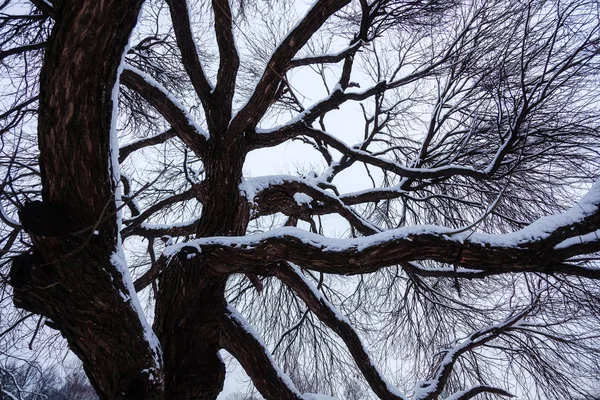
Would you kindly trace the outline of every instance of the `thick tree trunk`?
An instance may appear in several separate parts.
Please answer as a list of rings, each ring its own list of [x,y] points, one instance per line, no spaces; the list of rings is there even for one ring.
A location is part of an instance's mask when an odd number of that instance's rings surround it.
[[[220,321],[225,312],[225,292],[226,278],[213,274],[214,269],[203,263],[201,254],[194,255],[191,260],[174,260],[160,278],[156,306],[155,330],[160,340],[165,356],[165,392],[167,398],[186,400],[214,400],[222,390],[225,376],[225,367],[218,354],[220,347]],[[242,167],[245,155],[240,139],[225,144],[218,135],[211,136],[204,161],[206,176],[204,183],[205,193],[197,237],[244,235],[249,219],[249,211],[246,199],[241,196],[239,188],[242,177]]]
[[[197,400],[213,400],[222,391],[225,374],[225,367],[218,354],[219,349],[219,338],[218,319],[224,307],[224,280],[205,273],[195,259],[189,262],[174,260],[160,281],[154,328],[160,340],[164,354],[165,384],[165,399]]]
[[[31,234],[34,255],[24,255],[14,260],[11,272],[15,305],[49,317],[60,330],[71,348],[82,360],[85,370],[98,394],[104,399],[163,399],[162,371],[160,350],[134,306],[130,289],[123,279],[124,265],[119,265],[118,234],[115,199],[115,185],[110,156],[113,109],[113,92],[121,59],[141,6],[142,0],[65,0],[57,12],[58,17],[49,42],[40,82],[40,106],[38,131],[43,192],[43,202],[30,203],[20,213],[24,228]]]

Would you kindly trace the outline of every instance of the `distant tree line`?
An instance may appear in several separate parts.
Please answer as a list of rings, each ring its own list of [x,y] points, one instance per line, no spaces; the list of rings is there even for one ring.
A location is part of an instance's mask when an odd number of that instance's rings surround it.
[[[98,397],[81,368],[77,368],[65,375],[61,374],[55,367],[45,368],[36,363],[29,363],[21,365],[11,363],[0,367],[0,400],[97,400]]]

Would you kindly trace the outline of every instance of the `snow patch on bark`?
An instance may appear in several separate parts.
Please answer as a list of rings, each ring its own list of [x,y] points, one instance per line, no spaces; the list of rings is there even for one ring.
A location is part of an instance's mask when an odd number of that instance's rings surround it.
[[[122,239],[120,234],[122,222],[121,209],[122,202],[120,180],[120,168],[118,159],[119,151],[118,139],[116,130],[117,126],[118,110],[118,98],[120,86],[120,77],[125,65],[125,56],[129,48],[129,44],[124,50],[122,55],[121,62],[118,68],[115,83],[112,89],[112,110],[110,132],[110,153],[109,172],[113,181],[115,203],[117,215],[116,246],[115,250],[110,257],[110,262],[121,275],[123,283],[126,289],[126,294],[119,290],[119,293],[125,303],[129,302],[138,315],[143,331],[143,335],[150,347],[153,354],[155,367],[159,369],[162,365],[162,353],[159,341],[148,323],[138,299],[127,265],[126,259],[122,247]]]

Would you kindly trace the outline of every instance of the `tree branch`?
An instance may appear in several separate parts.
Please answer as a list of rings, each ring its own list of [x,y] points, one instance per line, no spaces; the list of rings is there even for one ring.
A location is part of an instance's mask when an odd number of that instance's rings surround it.
[[[197,51],[196,43],[193,37],[190,21],[187,0],[168,0],[167,3],[170,10],[173,28],[175,33],[177,44],[181,54],[184,67],[198,96],[202,102],[205,108],[213,88],[205,74],[201,65]]]
[[[248,374],[262,396],[268,399],[299,400],[303,398],[287,375],[281,371],[271,356],[265,345],[261,340],[258,335],[241,314],[230,305],[228,305],[220,322],[222,330],[221,337],[221,345],[237,359]]]
[[[263,264],[288,261],[312,270],[335,274],[354,274],[374,272],[378,269],[408,261],[421,260],[431,260],[448,263],[493,274],[534,271],[544,273],[558,273],[600,279],[600,269],[565,264],[565,260],[579,254],[576,247],[559,245],[569,238],[593,232],[600,226],[600,183],[597,183],[584,198],[571,209],[562,214],[545,217],[514,233],[493,235],[480,233],[464,233],[454,234],[451,229],[435,226],[419,226],[402,228],[355,239],[333,239],[310,233],[297,228],[285,227],[262,234],[243,237],[216,237],[199,239],[186,243],[187,246],[197,246],[202,249],[203,256],[217,273],[256,272]],[[600,239],[587,243],[586,252],[600,251]],[[167,253],[176,254],[179,244],[168,248]],[[452,276],[448,272],[438,271],[439,276]]]
[[[204,154],[204,145],[209,135],[203,129],[194,123],[192,117],[188,115],[183,106],[164,88],[150,77],[142,72],[132,67],[127,66],[124,70],[121,76],[121,82],[130,89],[138,93],[156,109],[170,124],[181,139],[199,158]]]
[[[233,96],[235,92],[235,86],[236,78],[240,62],[235,43],[235,39],[233,33],[233,21],[230,7],[229,0],[212,0],[215,22],[215,31],[217,43],[219,50],[219,67],[217,75],[217,82],[213,94],[218,110],[213,110],[211,118],[213,119],[217,118],[221,120],[219,125],[222,130],[226,128],[231,118]]]
[[[286,37],[272,55],[255,89],[247,103],[234,118],[230,126],[230,131],[236,134],[255,127],[265,113],[273,98],[284,74],[293,56],[297,53],[328,18],[350,2],[349,0],[318,0],[300,22]]]
[[[502,389],[483,385],[480,385],[463,391],[457,392],[444,400],[467,400],[471,399],[476,396],[483,393],[487,393],[494,394],[500,396],[514,398],[512,397],[516,397],[509,392]]]
[[[388,383],[375,366],[374,362],[363,346],[360,338],[354,330],[347,319],[336,310],[321,294],[316,288],[304,278],[302,272],[297,268],[287,263],[280,263],[275,271],[275,275],[298,295],[315,315],[341,338],[355,361],[357,366],[378,398],[384,400],[399,400],[405,398],[395,387]]]
[[[119,149],[119,163],[121,163],[132,153],[140,149],[162,143],[176,136],[178,136],[176,131],[171,128],[159,134],[136,141],[128,144],[124,146]]]

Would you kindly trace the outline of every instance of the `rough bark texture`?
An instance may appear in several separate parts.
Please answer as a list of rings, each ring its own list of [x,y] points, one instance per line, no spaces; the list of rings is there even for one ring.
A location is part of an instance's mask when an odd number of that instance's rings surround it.
[[[317,0],[275,49],[249,98],[234,116],[232,107],[240,61],[234,36],[235,15],[228,0],[211,0],[219,62],[216,78],[206,74],[199,53],[187,0],[166,0],[183,69],[202,106],[207,132],[192,120],[185,107],[143,71],[129,66],[119,75],[119,67],[144,0],[64,0],[52,2],[31,0],[44,14],[56,21],[49,41],[0,52],[0,59],[44,47],[46,55],[40,81],[38,130],[43,201],[30,202],[19,210],[20,222],[34,244],[32,252],[13,258],[10,274],[16,306],[47,317],[63,334],[102,399],[157,400],[215,400],[223,388],[226,368],[218,353],[223,348],[237,359],[266,399],[299,400],[303,397],[277,367],[265,346],[225,298],[226,283],[230,275],[244,272],[260,291],[261,283],[254,273],[277,278],[299,297],[315,316],[339,336],[375,394],[383,400],[401,399],[376,368],[356,331],[291,263],[310,270],[339,275],[366,274],[397,264],[407,273],[421,277],[478,278],[500,274],[530,272],[600,279],[600,271],[571,263],[570,257],[599,251],[600,242],[581,240],[600,227],[600,203],[588,204],[582,217],[555,227],[551,233],[530,235],[518,242],[486,241],[486,237],[463,233],[477,225],[453,232],[435,227],[408,229],[376,235],[381,229],[366,220],[352,206],[394,199],[417,189],[412,183],[462,177],[487,180],[510,164],[509,156],[521,139],[525,147],[528,134],[520,138],[529,111],[538,106],[524,106],[515,117],[509,134],[486,168],[451,163],[426,169],[427,149],[436,142],[428,135],[410,166],[367,147],[387,122],[379,126],[379,111],[365,125],[374,132],[361,144],[352,147],[325,131],[324,116],[349,101],[364,101],[433,74],[454,52],[453,43],[446,54],[402,78],[380,79],[366,90],[349,90],[355,53],[377,36],[377,19],[389,12],[383,4],[411,7],[434,7],[445,2],[359,2],[362,12],[360,27],[347,49],[337,54],[297,59],[299,52],[332,15],[348,4],[351,0]],[[134,151],[177,137],[203,165],[203,181],[188,179],[192,187],[140,210],[134,203],[128,180],[122,179],[132,218],[119,234],[117,201],[118,165],[111,131],[115,122],[115,89],[120,83],[137,94],[171,126],[163,133],[122,147],[119,163]],[[329,165],[330,175],[320,180],[281,178],[248,200],[241,189],[245,156],[252,150],[274,146],[295,138],[315,144]],[[286,73],[293,67],[344,62],[339,82],[328,96],[304,111],[291,122],[270,132],[256,129],[271,105],[286,91]],[[178,236],[196,235],[197,241],[184,246],[171,258],[173,246],[155,261],[153,244],[148,245],[152,267],[134,283],[136,291],[152,284],[156,296],[153,333],[134,306],[134,289],[123,276],[127,268],[119,258],[120,235],[158,237],[157,231]],[[294,226],[301,220],[314,224],[313,217],[333,213],[346,219],[354,231],[371,239],[337,240],[291,228],[243,239],[251,217],[249,200],[253,201],[252,218],[281,212],[290,218],[285,225]],[[405,179],[400,187],[341,195],[331,183],[335,175],[358,161]],[[143,224],[174,203],[195,198],[202,203],[202,214],[190,223],[161,230]],[[456,359],[442,366],[425,399],[440,397]],[[468,398],[484,392],[508,396],[506,391],[482,385],[465,391],[460,398]],[[426,269],[413,261],[430,260],[454,266]],[[478,333],[468,350],[496,336]],[[556,245],[579,236],[580,242],[561,247]],[[338,152],[343,156],[337,163],[327,148]],[[309,202],[299,201],[297,194],[310,198]],[[517,158],[530,158],[523,149]],[[28,100],[17,107],[25,107],[36,100]],[[312,126],[321,120],[321,130]]]
[[[117,247],[118,229],[114,194],[115,186],[110,163],[111,124],[113,109],[112,94],[123,52],[136,21],[142,2],[138,0],[118,1],[64,1],[51,36],[41,77],[40,110],[38,131],[43,192],[43,202],[35,205],[44,217],[41,225],[53,225],[59,217],[71,232],[53,232],[59,236],[49,236],[47,230],[34,224],[23,224],[34,242],[34,256],[14,262],[11,274],[19,277],[14,285],[14,300],[16,305],[48,317],[54,322],[80,359],[95,389],[103,399],[162,399],[162,384],[160,356],[146,339],[142,323],[130,299],[133,295],[125,285],[121,273],[110,260]],[[29,206],[22,210],[23,215],[34,212]]]
[[[225,376],[225,367],[218,354],[221,347],[219,319],[225,310],[224,294],[226,278],[212,274],[211,269],[198,268],[198,261],[193,259],[202,256],[190,253],[191,261],[186,262],[188,256],[170,266],[160,278],[156,307],[155,331],[160,339],[165,356],[166,392],[178,399],[215,399],[222,389]],[[238,189],[242,176],[243,154],[240,147],[230,146],[223,146],[215,136],[211,140],[205,163],[207,177],[204,184],[210,195],[204,200],[202,217],[199,223],[197,237],[220,236],[231,236],[244,234],[248,223],[248,205]]]

